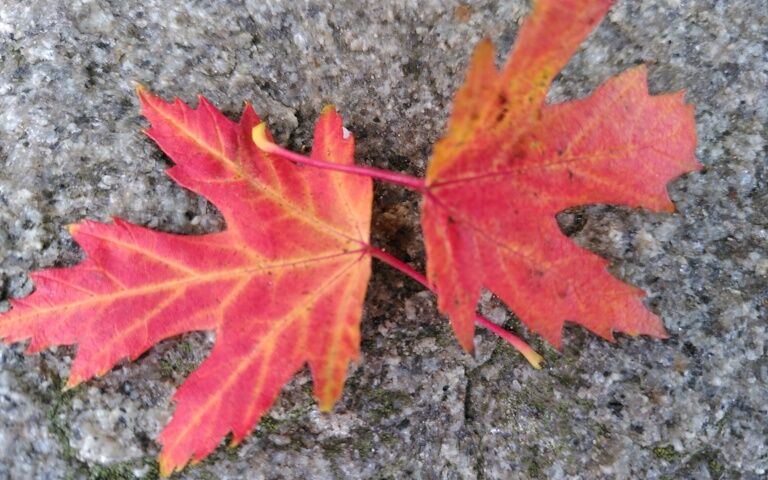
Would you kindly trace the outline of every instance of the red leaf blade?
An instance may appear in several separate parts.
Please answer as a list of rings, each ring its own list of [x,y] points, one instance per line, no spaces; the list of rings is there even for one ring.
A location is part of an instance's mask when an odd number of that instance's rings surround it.
[[[664,211],[673,210],[665,185],[680,174],[701,168],[694,158],[695,128],[692,108],[682,103],[682,94],[649,96],[644,68],[633,69],[607,81],[589,98],[556,105],[543,104],[548,85],[580,43],[607,11],[610,2],[579,0],[565,2],[540,0],[525,23],[505,70],[498,74],[493,66],[493,48],[482,42],[473,59],[465,85],[459,90],[446,136],[435,147],[426,182],[429,191],[422,206],[428,277],[440,291],[439,309],[448,315],[461,345],[471,351],[474,310],[482,287],[497,293],[530,328],[558,347],[565,320],[577,323],[610,340],[614,331],[662,336],[666,335],[660,320],[642,306],[643,292],[614,279],[606,270],[606,262],[562,236],[554,216],[565,208],[592,203],[613,203]]]
[[[191,459],[199,460],[212,451],[229,431],[238,442],[252,429],[292,375],[306,363],[313,373],[315,395],[323,411],[329,409],[341,394],[349,363],[359,357],[359,324],[371,265],[367,250],[372,198],[371,179],[299,167],[261,153],[251,141],[251,131],[260,121],[248,104],[238,124],[230,121],[203,98],[196,110],[177,100],[169,104],[139,88],[143,111],[153,126],[146,131],[176,163],[168,172],[178,183],[209,198],[221,211],[227,223],[225,232],[195,237],[160,233],[116,219],[112,225],[89,222],[72,228],[73,237],[86,251],[86,260],[73,268],[48,270],[34,275],[37,290],[30,297],[12,302],[13,310],[0,317],[0,336],[9,342],[31,338],[30,350],[38,350],[54,344],[75,344],[79,347],[70,378],[71,386],[108,370],[124,357],[135,358],[162,339],[191,330],[215,330],[216,343],[211,354],[176,393],[177,411],[162,435],[161,469],[164,476],[182,468]],[[326,161],[353,164],[354,143],[334,109],[327,108],[316,125],[313,155]]]

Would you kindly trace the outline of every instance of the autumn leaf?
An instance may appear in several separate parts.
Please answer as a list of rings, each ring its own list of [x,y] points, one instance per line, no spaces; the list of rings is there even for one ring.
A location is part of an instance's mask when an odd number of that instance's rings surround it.
[[[500,296],[528,327],[559,348],[564,321],[576,322],[610,341],[614,331],[665,337],[662,322],[642,305],[643,292],[612,277],[606,270],[607,261],[581,248],[561,233],[555,215],[572,206],[598,203],[617,204],[669,212],[674,210],[665,188],[672,178],[701,167],[694,158],[695,134],[693,107],[683,104],[683,92],[652,97],[648,92],[645,67],[634,68],[605,82],[588,98],[552,105],[544,102],[550,83],[610,8],[610,0],[539,0],[521,28],[509,59],[500,72],[494,65],[494,47],[487,40],[477,47],[465,83],[457,93],[446,136],[437,143],[426,175],[422,211],[427,257],[427,276],[439,293],[439,309],[447,315],[460,342],[470,352],[473,347],[473,317],[481,288],[486,288]]]
[[[229,120],[202,97],[196,110],[178,100],[169,104],[139,88],[144,113],[153,126],[146,132],[176,163],[167,173],[179,184],[210,199],[222,212],[227,226],[224,232],[198,236],[169,235],[116,219],[110,225],[89,221],[69,228],[87,259],[75,267],[32,273],[36,289],[30,297],[11,301],[12,310],[0,317],[0,337],[9,342],[28,340],[30,353],[58,344],[78,345],[68,387],[105,373],[124,358],[134,359],[159,341],[188,331],[215,331],[216,342],[210,355],[176,392],[177,412],[161,434],[160,470],[165,476],[207,456],[229,432],[235,445],[251,431],[285,384],[304,364],[309,364],[320,409],[329,410],[341,394],[349,363],[359,357],[359,326],[372,255],[436,292],[440,310],[447,314],[463,348],[472,351],[475,322],[486,327],[511,343],[537,368],[543,359],[521,340],[475,312],[482,287],[497,293],[531,329],[559,347],[564,321],[573,321],[610,340],[616,331],[665,337],[662,322],[642,305],[643,292],[610,276],[605,260],[579,247],[560,232],[555,215],[568,207],[596,203],[618,204],[658,211],[674,211],[665,186],[672,178],[701,167],[694,158],[695,134],[693,108],[684,104],[682,93],[650,96],[644,67],[635,68],[607,81],[588,98],[551,106],[544,101],[551,82],[610,7],[610,0],[539,0],[521,29],[509,61],[497,71],[493,47],[487,40],[478,46],[464,85],[457,94],[446,136],[436,145],[425,179],[353,164],[353,140],[332,108],[324,110],[317,125],[310,159],[279,147],[248,104],[238,124]],[[427,254],[427,277],[387,253],[369,245],[373,177],[423,193],[422,218]]]
[[[47,270],[30,274],[37,289],[30,297],[11,301],[12,311],[0,317],[0,334],[7,342],[30,339],[29,352],[57,344],[78,345],[68,384],[73,386],[96,375],[102,375],[125,357],[134,359],[160,340],[188,331],[213,330],[217,340],[209,356],[175,393],[176,412],[160,436],[162,473],[166,475],[210,453],[230,431],[235,444],[241,441],[275,400],[281,388],[305,363],[309,365],[314,382],[314,394],[322,410],[329,410],[341,393],[349,362],[358,359],[360,316],[371,268],[367,249],[372,199],[371,179],[300,167],[274,158],[258,150],[251,140],[251,131],[260,121],[249,104],[238,123],[231,122],[202,97],[196,110],[178,100],[169,104],[139,88],[143,112],[152,125],[147,133],[176,163],[167,173],[179,184],[210,199],[225,217],[226,231],[200,236],[185,236],[157,232],[117,219],[111,224],[88,222],[70,227],[71,235],[84,250],[87,260],[72,268]],[[341,118],[331,107],[323,111],[315,130],[312,157],[340,164],[353,164],[353,138],[343,129]]]

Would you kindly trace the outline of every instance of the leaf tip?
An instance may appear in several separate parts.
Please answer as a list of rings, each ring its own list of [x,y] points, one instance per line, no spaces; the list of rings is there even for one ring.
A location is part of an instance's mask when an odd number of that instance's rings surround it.
[[[140,97],[147,93],[148,89],[141,83],[137,81],[133,81],[134,90],[136,93],[136,95]]]
[[[474,357],[475,356],[474,329],[474,322],[470,324],[468,328],[457,322],[451,321],[456,339],[465,352]]]
[[[147,103],[152,99],[152,95],[149,89],[139,82],[134,82],[134,90],[136,95],[139,99],[142,109],[146,109]]]
[[[243,102],[243,105],[241,119],[241,124],[244,116],[246,118],[251,116],[256,117],[256,121],[260,123],[260,120],[256,114],[255,110],[252,103],[251,102],[247,100]]]
[[[660,318],[654,314],[650,313],[648,320],[646,323],[645,328],[639,330],[638,333],[640,335],[646,335],[663,340],[670,337],[668,332]]]
[[[332,400],[328,400],[322,399],[318,401],[319,409],[322,413],[327,413],[331,412],[335,403],[336,402]]]
[[[198,102],[198,109],[203,108],[209,111],[216,110],[216,109],[212,103],[202,94],[198,94],[197,96]],[[176,98],[177,101],[180,101],[180,99]]]
[[[492,59],[495,54],[495,47],[493,42],[490,37],[485,36],[481,39],[475,47],[473,58],[481,58],[490,55]]]
[[[200,462],[189,458],[180,461],[172,459],[170,455],[165,452],[161,452],[158,458],[159,470],[159,474],[161,478],[167,478],[184,469],[187,464],[193,465]]]
[[[176,469],[166,457],[162,453],[158,459],[159,467],[159,471],[160,477],[164,478],[168,478],[172,474],[173,474]]]
[[[79,375],[75,374],[71,374],[68,379],[65,385],[63,386],[62,391],[65,392],[69,391],[77,387],[83,380]]]

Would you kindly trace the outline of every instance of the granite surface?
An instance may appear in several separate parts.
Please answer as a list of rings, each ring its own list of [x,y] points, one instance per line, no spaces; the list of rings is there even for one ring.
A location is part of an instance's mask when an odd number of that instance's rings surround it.
[[[695,104],[699,139],[698,156],[707,170],[682,177],[668,187],[679,212],[667,215],[607,206],[584,207],[561,214],[562,227],[580,244],[612,260],[614,274],[648,291],[648,306],[662,316],[671,336],[667,341],[621,337],[615,345],[568,327],[562,353],[531,339],[548,360],[546,369],[535,372],[508,345],[478,330],[478,356],[463,355],[429,293],[385,266],[375,265],[363,323],[363,361],[351,371],[344,395],[332,414],[319,414],[311,399],[309,375],[304,371],[288,385],[275,407],[240,448],[219,450],[205,461],[184,471],[178,478],[199,479],[271,478],[622,479],[627,478],[756,479],[768,476],[768,368],[766,322],[768,307],[768,10],[767,0],[621,0],[558,78],[549,98],[555,102],[586,95],[608,77],[639,63],[649,64],[652,92],[688,89],[687,100]],[[3,0],[0,4],[0,311],[8,307],[4,299],[25,296],[33,287],[26,274],[34,269],[75,264],[82,256],[63,226],[89,217],[104,221],[115,215],[164,231],[197,234],[224,227],[216,209],[163,176],[169,162],[143,134],[133,82],[142,83],[163,96],[195,102],[198,92],[235,117],[245,100],[251,100],[281,140],[296,150],[308,146],[313,123],[324,103],[335,102],[358,141],[359,162],[422,175],[433,143],[440,135],[474,43],[488,35],[506,53],[529,6],[526,1],[378,0],[332,2]],[[0,347],[0,479],[128,479],[157,477],[155,438],[173,411],[169,395],[210,349],[210,335],[192,334],[162,343],[134,363],[120,365],[104,377],[69,391],[61,391],[74,350],[64,347],[25,357],[22,346]],[[424,257],[418,223],[418,198],[399,189],[376,185],[375,242],[422,269]],[[528,334],[498,300],[487,294],[482,301],[483,313],[524,335]]]

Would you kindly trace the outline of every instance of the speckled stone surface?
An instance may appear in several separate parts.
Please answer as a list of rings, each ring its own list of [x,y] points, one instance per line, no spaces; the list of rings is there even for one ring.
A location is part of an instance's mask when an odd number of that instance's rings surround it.
[[[237,449],[220,448],[212,457],[177,476],[190,479],[355,478],[493,479],[764,478],[768,473],[768,363],[766,354],[768,286],[768,0],[621,0],[557,80],[550,97],[553,102],[586,95],[606,78],[641,62],[649,65],[652,92],[688,89],[687,99],[696,105],[700,158],[707,170],[677,180],[668,187],[679,211],[671,216],[602,205],[562,213],[562,227],[580,244],[612,260],[612,272],[649,292],[648,306],[661,315],[672,337],[665,341],[622,337],[612,345],[573,327],[567,330],[562,354],[532,339],[547,359],[547,369],[535,372],[509,346],[479,330],[477,359],[462,354],[429,294],[387,267],[376,264],[363,323],[363,362],[351,371],[344,395],[332,414],[320,414],[312,403],[308,373],[297,375],[256,431]],[[524,0],[460,2],[431,0],[315,2],[5,0],[0,3],[0,300],[27,295],[33,288],[26,275],[32,269],[75,264],[82,256],[63,227],[87,217],[105,221],[114,215],[164,231],[194,234],[222,229],[223,222],[211,204],[173,184],[162,172],[170,163],[143,134],[133,82],[141,82],[159,94],[192,102],[202,92],[228,114],[236,116],[244,100],[251,100],[283,142],[298,150],[308,145],[314,120],[324,103],[336,103],[358,141],[357,157],[361,163],[422,175],[432,144],[440,135],[474,43],[488,35],[506,53],[529,6]],[[0,479],[124,479],[157,477],[155,438],[173,411],[169,395],[210,349],[211,336],[193,334],[163,343],[138,360],[68,392],[61,390],[74,350],[68,347],[24,357],[22,346],[0,347]],[[418,223],[418,197],[395,188],[376,186],[375,242],[421,269],[424,259]],[[485,314],[526,336],[523,327],[489,294],[481,304]]]

